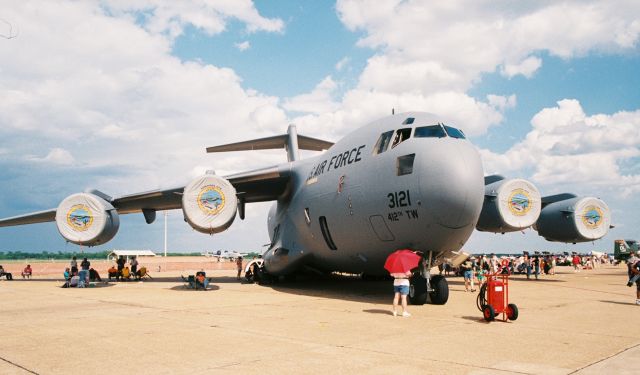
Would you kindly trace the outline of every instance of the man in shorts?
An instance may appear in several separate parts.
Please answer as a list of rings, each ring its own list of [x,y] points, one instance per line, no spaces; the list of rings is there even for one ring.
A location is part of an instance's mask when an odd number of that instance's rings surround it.
[[[473,262],[471,257],[471,259],[468,259],[460,265],[463,271],[463,274],[465,286],[465,291],[469,292],[469,287],[471,287],[471,292],[474,292],[475,290],[473,282],[473,276],[474,266]]]

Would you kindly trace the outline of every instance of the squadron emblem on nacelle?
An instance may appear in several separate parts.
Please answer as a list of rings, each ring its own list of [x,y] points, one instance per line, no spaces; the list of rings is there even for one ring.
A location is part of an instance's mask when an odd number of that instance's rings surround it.
[[[216,215],[224,208],[225,204],[225,196],[222,190],[219,186],[213,185],[208,185],[201,189],[198,195],[197,202],[199,207],[205,214],[210,215]]]
[[[594,229],[598,227],[602,223],[603,212],[600,208],[594,205],[590,205],[584,208],[584,212],[582,216],[582,220],[584,224],[587,228]]]
[[[67,213],[66,218],[70,228],[77,231],[85,231],[89,229],[93,223],[94,218],[92,213],[90,209],[86,206],[82,204],[78,204],[71,207]]]
[[[509,202],[509,209],[511,213],[517,216],[523,216],[527,214],[531,209],[531,198],[528,192],[523,189],[515,189],[511,194],[508,200]]]

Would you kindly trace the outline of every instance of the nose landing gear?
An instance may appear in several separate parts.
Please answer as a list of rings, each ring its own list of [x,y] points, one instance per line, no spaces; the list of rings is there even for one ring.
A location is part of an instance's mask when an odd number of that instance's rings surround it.
[[[431,262],[431,253],[430,251],[428,259],[423,259],[422,266],[418,268],[418,270],[410,279],[409,302],[413,305],[422,305],[428,302],[432,304],[441,305],[445,304],[448,300],[449,292],[448,284],[446,278],[440,275],[430,276]]]

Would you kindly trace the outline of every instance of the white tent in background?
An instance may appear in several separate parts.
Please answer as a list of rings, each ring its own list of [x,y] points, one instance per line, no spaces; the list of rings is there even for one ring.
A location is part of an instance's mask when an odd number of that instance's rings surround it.
[[[107,255],[107,260],[111,260],[113,261],[117,260],[121,256],[125,256],[128,262],[131,257],[143,257],[147,256],[154,257],[157,255],[150,250],[114,250]]]

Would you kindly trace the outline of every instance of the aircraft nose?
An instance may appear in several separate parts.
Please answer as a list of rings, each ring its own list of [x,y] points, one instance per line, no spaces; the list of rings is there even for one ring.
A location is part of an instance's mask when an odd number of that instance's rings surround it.
[[[425,163],[420,176],[420,187],[423,200],[422,205],[429,213],[435,222],[447,228],[456,229],[476,224],[481,210],[484,196],[484,187],[483,170],[479,154],[471,144],[465,141],[451,139],[428,149],[424,159]]]

